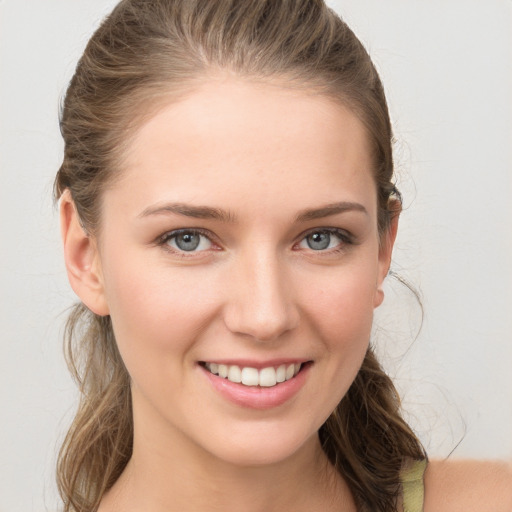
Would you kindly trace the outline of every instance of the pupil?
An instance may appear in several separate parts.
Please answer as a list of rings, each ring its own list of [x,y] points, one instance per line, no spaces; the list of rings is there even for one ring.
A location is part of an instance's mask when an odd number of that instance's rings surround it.
[[[182,250],[186,251],[190,251],[194,250],[199,246],[200,240],[200,236],[196,234],[190,233],[186,233],[179,235],[176,239],[176,245]]]
[[[325,249],[329,246],[330,242],[330,233],[325,233],[318,232],[314,233],[307,237],[307,242],[310,249],[316,250],[320,250]]]

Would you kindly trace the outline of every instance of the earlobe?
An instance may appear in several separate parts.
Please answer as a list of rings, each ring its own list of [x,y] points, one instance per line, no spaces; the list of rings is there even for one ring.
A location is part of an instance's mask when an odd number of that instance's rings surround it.
[[[97,315],[104,316],[109,314],[108,306],[105,297],[100,261],[95,239],[86,233],[81,223],[69,190],[65,190],[60,199],[60,220],[65,262],[68,278],[72,288],[84,304]]]
[[[377,288],[375,292],[374,301],[373,307],[375,308],[379,307],[382,303],[384,299],[384,291],[381,283]]]
[[[377,286],[375,294],[374,303],[375,308],[381,305],[384,299],[383,282],[388,274],[391,262],[392,253],[398,229],[398,223],[401,210],[401,205],[399,201],[395,201],[391,207],[392,214],[388,228],[381,236],[379,252],[379,272]]]

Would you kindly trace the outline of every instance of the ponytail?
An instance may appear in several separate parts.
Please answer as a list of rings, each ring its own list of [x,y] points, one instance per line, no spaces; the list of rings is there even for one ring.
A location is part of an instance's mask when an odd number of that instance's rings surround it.
[[[400,399],[391,379],[385,374],[370,347],[366,354],[361,368],[355,380],[342,400],[321,428],[319,434],[323,449],[331,462],[346,480],[361,511],[395,512],[397,500],[400,490],[400,472],[406,459],[425,459],[426,455],[420,442],[400,414]]]
[[[133,425],[129,376],[120,357],[114,338],[110,317],[101,317],[90,312],[83,304],[75,306],[66,324],[65,351],[68,367],[79,388],[80,398],[77,412],[59,453],[57,469],[57,483],[64,505],[64,512],[91,512],[97,510],[102,496],[116,481],[124,469],[131,456],[133,440]]]

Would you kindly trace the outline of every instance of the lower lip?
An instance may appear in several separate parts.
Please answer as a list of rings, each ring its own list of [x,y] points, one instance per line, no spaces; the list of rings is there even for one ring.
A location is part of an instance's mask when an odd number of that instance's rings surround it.
[[[312,363],[307,363],[296,376],[289,380],[271,387],[248,386],[238,383],[234,383],[225,378],[220,377],[211,373],[205,368],[199,365],[199,367],[212,385],[221,395],[229,401],[239,406],[248,408],[261,410],[274,408],[284,404],[290,400],[298,393],[305,383]]]

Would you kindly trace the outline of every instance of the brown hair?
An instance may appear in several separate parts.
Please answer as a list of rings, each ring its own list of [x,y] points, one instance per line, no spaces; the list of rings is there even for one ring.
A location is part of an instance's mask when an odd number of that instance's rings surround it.
[[[61,117],[61,130],[65,143],[64,159],[55,181],[55,197],[69,189],[82,223],[88,233],[95,234],[100,226],[100,200],[102,191],[111,184],[122,167],[123,151],[133,132],[164,96],[176,99],[191,91],[214,70],[226,70],[239,76],[257,80],[280,80],[289,86],[310,90],[341,102],[353,111],[365,125],[373,148],[374,174],[378,192],[378,220],[380,233],[384,232],[396,210],[393,185],[392,132],[383,88],[378,75],[365,49],[347,25],[320,0],[122,0],[90,40],[68,88]],[[81,396],[78,411],[60,452],[58,466],[58,485],[67,511],[95,511],[103,495],[117,480],[131,456],[133,432],[129,376],[117,349],[110,318],[98,316],[79,304],[68,319],[66,334],[68,364],[80,388]],[[400,487],[399,473],[406,459],[424,459],[425,454],[415,435],[401,417],[399,399],[391,380],[386,376],[369,348],[360,371],[346,395],[319,432],[323,448],[331,461],[346,480],[361,510],[390,512],[395,509]]]

